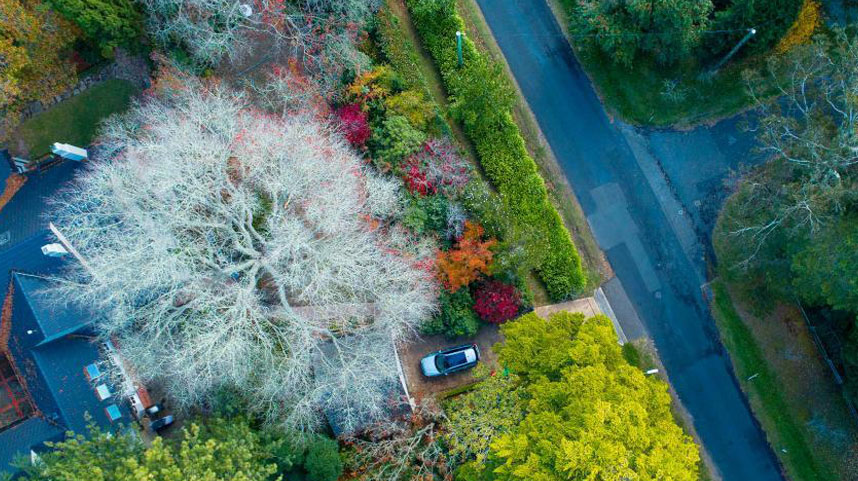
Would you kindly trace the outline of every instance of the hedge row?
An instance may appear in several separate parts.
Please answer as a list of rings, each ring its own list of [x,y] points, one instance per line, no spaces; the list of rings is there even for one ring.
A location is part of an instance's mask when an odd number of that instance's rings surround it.
[[[501,67],[478,50],[470,40],[465,38],[463,44],[464,66],[458,67],[455,35],[457,31],[465,31],[464,21],[456,12],[455,0],[406,0],[417,29],[439,69],[452,101],[454,112],[462,121],[466,134],[475,145],[482,167],[508,205],[518,224],[544,237],[544,242],[538,242],[542,261],[536,270],[553,300],[561,300],[584,287],[586,281],[579,255],[559,214],[549,201],[545,185],[537,170],[537,166],[527,152],[523,138],[511,115],[515,94]]]

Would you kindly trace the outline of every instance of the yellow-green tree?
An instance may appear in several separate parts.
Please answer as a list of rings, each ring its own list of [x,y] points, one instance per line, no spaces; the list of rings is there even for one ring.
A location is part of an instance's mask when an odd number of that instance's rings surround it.
[[[493,479],[513,481],[547,481],[562,480],[613,481],[669,479],[673,481],[692,481],[698,478],[699,449],[675,422],[670,411],[670,400],[666,384],[657,379],[648,377],[625,361],[609,319],[602,316],[586,319],[580,314],[558,313],[545,320],[532,313],[501,327],[507,342],[497,349],[500,362],[524,380],[526,414],[522,422],[498,436],[491,443],[490,456],[494,461]]]
[[[244,420],[214,418],[203,425],[189,424],[178,443],[170,444],[158,437],[146,448],[139,437],[129,432],[112,435],[94,428],[87,436],[79,435],[62,442],[51,444],[52,450],[41,455],[41,462],[36,465],[25,465],[24,481],[272,481],[277,470],[256,431]]]
[[[0,131],[8,135],[17,123],[22,109],[28,102],[47,99],[60,93],[74,81],[75,76],[73,67],[65,55],[70,45],[75,39],[78,31],[74,25],[64,20],[35,0],[0,0]]]

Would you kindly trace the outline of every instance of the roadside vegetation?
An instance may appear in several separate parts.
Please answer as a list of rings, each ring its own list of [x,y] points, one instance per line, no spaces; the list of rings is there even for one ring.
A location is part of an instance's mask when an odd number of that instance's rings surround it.
[[[856,441],[855,419],[849,416],[846,403],[856,401],[856,337],[854,291],[854,189],[854,89],[858,84],[855,69],[857,47],[855,37],[836,29],[829,34],[818,36],[812,44],[796,46],[762,71],[746,75],[749,94],[756,102],[761,115],[749,126],[756,131],[762,153],[770,157],[767,163],[745,174],[720,215],[713,238],[722,283],[715,284],[716,313],[724,340],[733,357],[738,377],[743,381],[775,450],[795,479],[848,479],[856,475],[854,461],[843,453],[853,452]],[[817,333],[827,334],[818,341],[828,364],[810,363],[801,369],[783,359],[783,350],[797,351]],[[775,330],[758,327],[760,317],[784,324],[791,323],[789,312],[800,319],[796,328]],[[776,84],[781,95],[777,102],[767,102],[760,90]],[[813,331],[809,332],[795,306],[797,301],[807,306]],[[813,391],[812,402],[797,384],[822,381],[824,386]],[[749,313],[741,318],[733,307],[733,299],[746,306]],[[835,324],[826,320],[833,317],[841,320]],[[811,375],[813,380],[796,380]],[[843,387],[833,383],[843,379]]]
[[[821,23],[821,6],[816,0],[782,0],[763,2],[736,0],[721,2],[686,0],[675,2],[660,1],[615,3],[586,0],[552,0],[566,25],[579,58],[608,109],[624,120],[635,124],[684,127],[720,119],[754,106],[754,99],[748,94],[740,75],[744,70],[761,68],[772,55],[779,55],[808,40]],[[720,63],[747,34],[752,27],[757,31],[727,64],[715,71]],[[770,96],[777,93],[770,89],[764,92]]]
[[[773,353],[764,353],[758,339],[735,309],[729,291],[722,281],[713,284],[714,298],[713,311],[723,343],[730,353],[735,373],[743,389],[747,394],[755,415],[762,425],[770,443],[782,462],[786,471],[792,480],[825,480],[848,479],[848,471],[837,474],[845,458],[843,449],[846,445],[831,437],[827,438],[823,432],[814,433],[807,424],[801,424],[801,418],[810,418],[807,422],[824,419],[820,414],[802,415],[802,411],[808,407],[809,399],[787,399],[783,383],[788,382],[773,367],[769,357]],[[835,405],[834,409],[846,410],[841,400],[814,390],[813,397],[822,397]],[[846,424],[841,429],[851,433],[850,425]],[[848,418],[837,420],[848,423],[852,421]]]
[[[533,256],[537,272],[553,301],[563,299],[584,286],[586,282],[579,255],[559,215],[549,201],[544,182],[538,173],[536,165],[528,153],[518,128],[511,116],[515,93],[505,76],[501,66],[477,50],[473,43],[467,37],[463,42],[463,66],[457,66],[456,45],[448,40],[455,37],[455,32],[464,30],[465,26],[452,1],[435,2],[407,1],[412,17],[426,47],[435,59],[449,94],[454,100],[451,104],[455,115],[463,123],[465,131],[477,149],[481,166],[511,210],[518,228],[539,231],[540,237],[527,245],[527,256]]]

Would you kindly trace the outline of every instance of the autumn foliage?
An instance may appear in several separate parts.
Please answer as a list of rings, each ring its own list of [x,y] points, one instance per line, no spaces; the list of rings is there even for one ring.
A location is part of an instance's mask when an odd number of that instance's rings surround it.
[[[351,104],[338,109],[336,113],[341,125],[346,138],[353,147],[363,147],[370,137],[372,133],[367,120],[367,113],[362,111],[360,104]]]
[[[822,20],[821,5],[815,0],[804,0],[804,1],[795,21],[787,32],[781,39],[775,48],[776,52],[782,54],[787,52],[796,46],[809,43],[814,33],[820,25]]]
[[[491,249],[497,242],[493,239],[482,241],[484,231],[481,225],[466,220],[463,234],[458,241],[456,246],[448,251],[439,253],[437,263],[439,277],[445,289],[451,292],[455,292],[462,287],[467,285],[475,280],[482,274],[487,273],[492,261],[493,253]]]
[[[483,284],[475,293],[475,301],[474,310],[482,320],[492,323],[499,324],[513,318],[518,314],[521,303],[520,295],[513,286],[502,283],[498,281],[493,280]]]

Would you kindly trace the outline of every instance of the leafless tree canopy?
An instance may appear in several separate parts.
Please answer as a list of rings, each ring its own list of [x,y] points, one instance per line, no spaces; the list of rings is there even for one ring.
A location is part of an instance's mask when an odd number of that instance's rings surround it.
[[[178,43],[186,47],[196,60],[205,63],[214,64],[224,57],[234,60],[243,55],[253,46],[255,40],[266,38],[276,46],[288,45],[298,52],[312,56],[319,54],[326,44],[337,43],[336,31],[348,28],[350,23],[364,21],[378,6],[378,0],[141,0],[147,15],[147,23],[150,31],[156,39],[167,45]]]
[[[186,407],[206,401],[221,387],[238,388],[269,421],[303,429],[313,428],[318,410],[348,406],[345,425],[382,412],[387,388],[397,377],[391,346],[405,339],[434,308],[431,276],[417,265],[428,254],[394,239],[400,205],[396,184],[367,171],[336,132],[310,115],[270,116],[248,107],[242,94],[193,84],[162,99],[154,98],[132,108],[131,114],[108,121],[103,139],[104,160],[96,160],[55,203],[54,221],[88,263],[72,267],[59,295],[75,299],[103,314],[103,335],[117,337],[122,351],[144,378],[164,381],[172,398]]]

